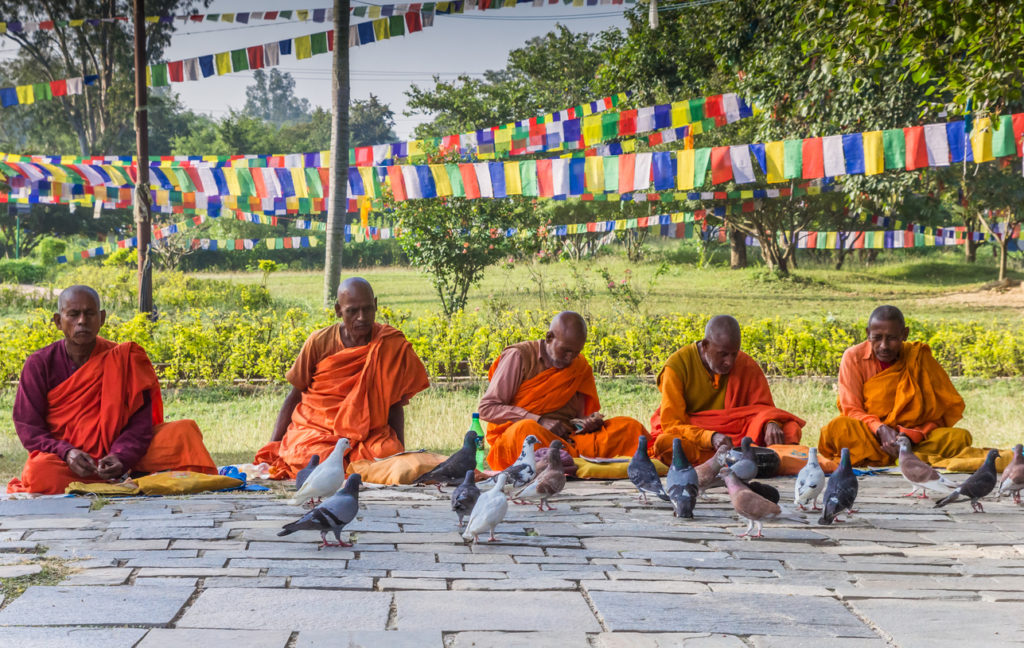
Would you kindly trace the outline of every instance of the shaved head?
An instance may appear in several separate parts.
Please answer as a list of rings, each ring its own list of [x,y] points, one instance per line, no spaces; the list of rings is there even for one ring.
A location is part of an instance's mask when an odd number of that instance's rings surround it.
[[[337,296],[340,301],[343,294],[358,295],[364,295],[372,299],[374,298],[374,292],[371,285],[366,279],[359,277],[352,277],[343,281],[339,286]]]
[[[372,336],[377,305],[377,301],[372,288],[368,281],[360,277],[351,277],[339,284],[337,300],[335,304],[335,314],[342,319],[341,334],[343,344],[347,347],[362,346],[368,343]]]
[[[898,308],[890,305],[883,305],[874,309],[870,315],[866,329],[867,338],[871,346],[874,357],[881,362],[889,364],[896,362],[900,357],[903,343],[908,339],[909,329],[906,325],[904,316]]]
[[[95,301],[95,308],[98,312],[102,308],[100,296],[96,290],[91,287],[84,285],[72,285],[63,290],[60,294],[58,300],[58,311],[62,311],[73,297],[89,297]]]
[[[735,318],[729,315],[718,315],[711,318],[705,328],[705,340],[711,341],[719,344],[739,347],[741,340],[741,332],[739,323]]]
[[[727,315],[718,315],[711,318],[705,328],[705,336],[698,346],[702,361],[706,368],[713,373],[720,375],[727,375],[731,372],[741,348],[741,333],[739,323],[734,317]]]
[[[563,369],[569,366],[582,351],[587,339],[587,326],[583,317],[576,312],[564,311],[554,317],[544,340],[544,349],[552,366],[558,369]]]
[[[874,309],[871,314],[868,321],[869,328],[873,322],[894,322],[901,328],[906,326],[904,315],[897,307],[889,305],[883,305]]]

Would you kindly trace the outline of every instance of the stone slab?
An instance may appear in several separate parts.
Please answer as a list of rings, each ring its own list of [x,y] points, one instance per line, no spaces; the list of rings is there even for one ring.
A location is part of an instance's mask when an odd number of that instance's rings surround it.
[[[176,625],[180,628],[213,628],[302,631],[385,630],[392,598],[390,593],[290,589],[228,588],[204,590]]]
[[[106,648],[130,648],[136,645],[146,632],[143,628],[91,628],[69,627],[33,628],[19,627],[0,627],[0,645],[21,648],[95,648],[99,646]]]
[[[373,578],[364,576],[321,577],[314,576],[292,576],[289,582],[289,588],[310,589],[358,590],[372,590],[374,585]]]
[[[74,573],[61,583],[61,585],[122,585],[127,581],[132,572],[132,568],[121,568],[111,567],[109,568],[97,568],[84,570]]]
[[[817,639],[771,636],[754,636],[750,638],[755,648],[821,648],[822,644],[821,640]],[[880,638],[832,638],[827,641],[828,648],[888,648],[888,644]]]
[[[150,587],[140,588],[125,586],[31,586],[17,599],[0,612],[0,626],[22,625],[37,626],[94,625],[123,625],[158,626],[167,624],[175,617],[194,591],[192,587]]]
[[[17,578],[32,575],[42,571],[42,567],[37,564],[15,564],[11,565],[0,566],[0,578]]]
[[[444,642],[440,632],[432,631],[407,632],[397,631],[366,631],[332,632],[305,631],[299,633],[295,648],[444,648]]]
[[[447,591],[443,592],[396,592],[395,597],[397,612],[396,625],[399,630],[413,630],[426,629],[452,632],[476,630],[487,631],[529,631],[562,630],[569,627],[585,632],[598,632],[601,628],[582,596],[574,592],[548,592],[541,595],[530,592]]]
[[[652,628],[672,632],[703,632],[737,634],[762,634],[825,637],[841,636],[872,637],[871,631],[838,601],[821,597],[787,596],[724,593],[687,595],[678,594],[612,592],[593,591],[590,595],[598,613],[611,631],[648,631]]]
[[[120,530],[120,539],[178,539],[201,540],[218,540],[227,539],[230,529],[207,527],[178,527],[156,526],[141,526],[127,528]]]
[[[245,648],[285,648],[290,638],[290,631],[244,630],[177,629],[151,629],[137,648],[179,648],[183,646],[245,646]]]
[[[587,633],[581,632],[563,631],[559,632],[461,632],[454,635],[454,639],[451,644],[451,648],[591,648]]]
[[[0,518],[8,518],[12,516],[44,515],[55,516],[75,516],[84,517],[88,516],[91,503],[88,499],[60,497],[54,498],[16,499],[0,500]]]
[[[1024,646],[1024,619],[1020,615],[1020,603],[1004,603],[937,601],[902,601],[897,605],[885,600],[851,601],[854,609],[875,623],[883,634],[889,636],[902,648],[955,648],[965,646]]]
[[[746,648],[747,644],[738,637],[724,634],[692,633],[603,633],[596,636],[593,645],[597,648]],[[829,643],[829,647],[832,648],[833,644]]]

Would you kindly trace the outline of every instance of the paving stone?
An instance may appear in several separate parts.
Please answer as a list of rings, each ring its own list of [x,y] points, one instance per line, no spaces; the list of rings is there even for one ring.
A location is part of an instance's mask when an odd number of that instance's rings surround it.
[[[373,577],[363,576],[321,577],[293,576],[289,581],[289,588],[308,589],[364,590],[372,590],[374,586]]]
[[[960,590],[892,589],[883,589],[868,587],[841,586],[835,589],[835,594],[838,598],[849,601],[863,599],[877,600],[884,599],[930,599],[953,600],[980,600],[980,595],[974,591]]]
[[[38,573],[43,570],[39,564],[15,564],[13,565],[0,566],[0,578],[17,578]]]
[[[10,518],[14,516],[77,516],[84,517],[88,516],[91,503],[89,500],[77,498],[60,497],[52,498],[16,499],[0,500],[0,518]]]
[[[697,582],[672,580],[581,580],[580,585],[589,591],[630,592],[684,593],[689,594],[709,592],[709,585]]]
[[[0,625],[26,625],[39,626],[62,625],[125,625],[158,626],[167,624],[174,618],[193,593],[192,587],[152,587],[140,588],[125,586],[79,586],[75,587],[53,586],[31,586],[23,594],[0,612]]]
[[[377,589],[381,591],[414,590],[447,590],[447,581],[443,579],[417,578],[380,578],[377,583]]]
[[[780,583],[773,580],[763,580],[759,582],[733,583],[711,583],[707,586],[714,592],[749,593],[755,593],[772,594],[784,596],[794,595],[805,596],[820,596],[829,597],[833,596],[833,592],[827,588],[830,584],[822,584],[825,586],[807,585],[799,585],[788,583]]]
[[[140,628],[91,628],[69,627],[30,628],[20,627],[0,627],[0,645],[21,648],[95,648],[99,646],[106,648],[130,648],[136,645],[147,631]]]
[[[558,590],[577,590],[575,581],[551,578],[531,578],[529,579],[455,579],[451,581],[451,590],[478,591],[535,591]]]
[[[562,631],[557,632],[461,632],[454,635],[454,639],[451,643],[452,648],[591,648],[587,633],[581,632]]]
[[[458,565],[450,565],[451,569],[446,571],[438,570],[425,571],[407,570],[390,570],[389,575],[396,578],[453,578],[483,580],[505,579],[509,579],[509,574],[503,571],[498,571],[498,566],[496,566],[494,571],[466,571],[460,570]]]
[[[247,648],[284,648],[290,639],[291,631],[254,630],[166,629],[151,629],[137,648],[179,648],[183,646],[218,646],[238,645]]]
[[[9,565],[22,564],[36,560],[40,557],[38,554],[32,553],[0,552],[0,565]]]
[[[749,638],[756,648],[821,648],[823,642],[819,639],[803,638],[787,636],[783,637],[775,636],[754,636]],[[865,638],[838,638],[834,637],[827,640],[827,648],[887,648],[888,644],[880,638],[869,639]]]
[[[246,551],[248,543],[244,541],[232,540],[200,540],[178,539],[173,541],[172,547],[176,549],[185,549],[215,551]]]
[[[187,587],[195,589],[198,583],[198,577],[147,577],[143,578],[137,578],[133,584],[137,587]]]
[[[98,530],[76,529],[63,529],[59,530],[31,531],[25,539],[33,541],[68,540],[94,539],[102,535],[104,531]]]
[[[583,632],[597,632],[600,627],[582,596],[573,592],[548,592],[542,595],[526,592],[447,591],[443,592],[396,592],[395,597],[397,612],[396,625],[399,630],[435,629],[448,632],[468,630],[503,631],[528,630],[532,631],[559,630],[571,627]]]
[[[664,633],[652,634],[630,633],[601,633],[596,636],[594,642],[594,648],[745,648],[746,644],[739,637],[721,634],[691,633]]]
[[[506,564],[512,564],[516,562],[524,563],[531,562],[535,560],[548,560],[553,561],[558,559],[556,558],[541,556],[527,556],[519,557],[514,561],[511,555],[505,554],[482,554],[460,553],[436,553],[437,559],[439,563],[473,563],[497,565]]]
[[[209,516],[197,517],[178,515],[168,515],[153,521],[130,519],[116,519],[109,522],[108,528],[115,529],[128,529],[145,528],[151,526],[158,526],[162,528],[193,527],[214,527],[216,521]]]
[[[383,647],[392,648],[444,648],[444,643],[441,633],[436,631],[424,632],[376,631],[326,632],[304,631],[299,633],[295,648],[379,648]]]
[[[132,558],[127,561],[124,566],[135,568],[141,567],[146,568],[184,568],[188,569],[201,568],[222,568],[227,561],[222,557],[214,555],[208,556],[175,558],[162,555],[166,552],[147,552],[152,555]]]
[[[61,583],[61,585],[122,585],[127,581],[132,572],[132,568],[99,568],[83,570],[72,574],[71,576]]]
[[[218,588],[203,591],[177,623],[178,628],[204,628],[288,630],[295,631],[314,630],[331,631],[354,630],[383,630],[387,622],[392,595],[388,593],[333,591],[295,589],[276,590],[231,588]]]
[[[838,601],[821,597],[779,596],[760,594],[674,594],[609,592],[593,591],[591,597],[598,613],[611,631],[648,631],[654,627],[662,631],[705,632],[740,634],[766,634],[826,637],[838,636],[867,637],[875,635]]]
[[[178,539],[209,540],[226,539],[230,530],[222,528],[202,527],[178,527],[156,526],[144,526],[142,527],[132,527],[121,530],[119,537],[123,539]]]
[[[887,600],[850,602],[854,609],[877,625],[884,635],[888,635],[902,648],[961,648],[965,645],[1024,646],[1024,621],[1020,616],[1020,603],[999,603],[973,602],[966,606],[961,602],[939,601],[901,601],[897,606]]]
[[[137,578],[162,577],[216,577],[220,576],[231,577],[255,577],[259,575],[261,570],[257,568],[245,568],[239,567],[217,568],[198,567],[150,568],[140,568],[137,574]]]
[[[282,588],[286,586],[286,577],[233,577],[229,576],[221,577],[204,577],[203,588],[228,587],[246,588],[248,587],[271,588]]]
[[[0,516],[0,528],[7,530],[16,529],[70,529],[83,528],[95,526],[97,522],[94,518],[82,517],[44,517],[30,516],[8,517]],[[0,499],[0,503],[5,502]]]

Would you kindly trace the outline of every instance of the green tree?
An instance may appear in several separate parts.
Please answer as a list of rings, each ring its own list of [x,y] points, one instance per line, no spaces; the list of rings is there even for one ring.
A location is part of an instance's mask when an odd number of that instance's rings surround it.
[[[295,97],[295,80],[289,72],[282,72],[272,67],[268,73],[261,69],[253,71],[253,83],[246,88],[246,101],[242,112],[246,115],[278,125],[294,122],[308,121],[310,117],[310,105],[308,99]]]
[[[399,139],[393,130],[395,123],[395,116],[389,105],[385,103],[381,103],[378,97],[371,93],[366,100],[354,100],[350,102],[349,119],[350,147],[357,147],[388,143]]]

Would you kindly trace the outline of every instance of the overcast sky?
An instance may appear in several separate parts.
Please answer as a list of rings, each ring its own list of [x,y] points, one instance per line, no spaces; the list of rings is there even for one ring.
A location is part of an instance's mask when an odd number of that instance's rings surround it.
[[[351,48],[351,96],[355,99],[367,98],[372,91],[396,112],[396,134],[405,139],[422,117],[404,117],[405,91],[412,83],[431,87],[434,73],[448,80],[461,73],[480,75],[484,70],[504,68],[509,50],[522,46],[527,39],[547,33],[559,22],[578,32],[597,32],[612,26],[625,28],[623,13],[627,5],[608,5],[576,8],[559,4],[540,7],[524,6],[456,15],[437,15],[434,26],[417,33]],[[247,25],[219,23],[179,25],[165,54],[167,60],[190,58],[328,30],[328,23],[269,21],[259,20]],[[245,101],[245,89],[252,81],[251,71],[171,85],[188,108],[221,117],[231,109],[241,109]],[[314,105],[330,107],[330,54],[326,54],[299,61],[292,56],[282,56],[280,70],[290,72],[296,80],[296,92]],[[296,3],[292,0],[215,0],[204,13],[222,13],[300,8],[316,9],[331,6],[326,0]],[[0,39],[0,57],[12,56],[15,46],[11,40]],[[353,24],[363,21],[353,17]]]

